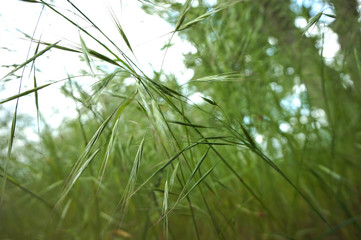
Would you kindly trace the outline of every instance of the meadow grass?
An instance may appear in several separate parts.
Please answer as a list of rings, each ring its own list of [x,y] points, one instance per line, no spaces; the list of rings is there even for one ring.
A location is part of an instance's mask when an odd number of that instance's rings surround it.
[[[132,45],[112,9],[109,13],[128,50],[123,50],[72,1],[68,1],[72,10],[84,19],[98,34],[94,34],[51,2],[29,1],[55,13],[79,30],[79,45],[75,48],[63,45],[61,41],[50,43],[29,37],[36,45],[35,54],[3,76],[2,81],[14,81],[16,73],[54,49],[81,54],[88,67],[88,75],[96,78],[94,58],[116,69],[98,80],[88,92],[71,76],[64,80],[43,84],[32,70],[34,85],[33,89],[21,90],[16,95],[0,100],[1,105],[32,94],[37,107],[38,123],[43,126],[39,131],[39,140],[32,142],[19,132],[17,106],[11,119],[7,118],[1,123],[3,128],[10,127],[6,149],[2,142],[1,163],[1,239],[357,239],[361,236],[359,174],[360,132],[358,128],[351,139],[344,138],[351,131],[345,126],[353,115],[357,119],[349,124],[357,127],[358,114],[353,114],[354,108],[359,109],[360,95],[347,94],[348,89],[336,89],[333,85],[322,56],[318,67],[326,124],[322,126],[316,110],[321,108],[313,100],[307,89],[303,92],[302,105],[311,113],[306,124],[300,121],[302,114],[282,107],[280,96],[269,88],[268,69],[261,70],[254,75],[265,76],[264,85],[256,85],[247,74],[236,72],[214,73],[194,78],[186,84],[180,86],[171,75],[156,73],[154,77],[147,76],[137,64]],[[76,119],[66,119],[56,132],[40,115],[38,91],[45,91],[52,85],[66,81],[62,92],[76,103],[78,115]],[[192,1],[187,0],[181,8],[173,32],[169,33],[169,43],[175,33],[188,30],[244,1],[232,1],[219,4],[209,11],[189,20]],[[202,84],[212,89],[227,87],[226,100],[220,95],[208,96],[206,90],[202,103],[192,103],[186,91]],[[279,126],[285,118],[292,124],[293,132],[282,131]],[[272,105],[272,114],[268,115],[252,110],[261,108]],[[307,29],[319,22],[322,12],[310,19]],[[236,94],[241,94],[244,101],[230,106],[227,102],[237,101]],[[250,113],[248,122],[237,107],[244,108]],[[97,50],[88,48],[88,40],[98,44]],[[136,80],[134,84],[123,84],[128,76]],[[241,93],[231,87],[239,85],[243,87]],[[345,108],[336,104],[339,99],[344,100]],[[22,141],[23,145],[14,147],[14,141]],[[251,95],[256,88],[260,96]],[[244,37],[251,40],[253,32]],[[256,140],[259,135],[263,135],[263,141]],[[141,1],[145,4],[156,4],[149,1]],[[266,104],[262,97],[268,95]],[[234,39],[222,39],[225,43]]]

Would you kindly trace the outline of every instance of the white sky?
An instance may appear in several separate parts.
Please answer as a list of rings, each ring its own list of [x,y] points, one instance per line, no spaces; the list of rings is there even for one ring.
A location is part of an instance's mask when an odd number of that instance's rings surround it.
[[[152,76],[153,68],[159,72],[165,52],[160,50],[169,39],[172,28],[168,23],[159,17],[146,14],[140,8],[139,2],[134,0],[113,1],[97,0],[88,1],[74,0],[73,2],[80,9],[106,33],[128,56],[132,56],[110,16],[109,7],[115,13],[134,51],[137,60],[137,64],[147,75]],[[0,10],[0,48],[5,47],[12,50],[0,49],[0,55],[5,57],[0,57],[0,66],[16,64],[20,64],[25,61],[29,47],[30,41],[20,40],[24,37],[18,30],[32,36],[41,10],[40,4],[25,3],[20,1],[7,1],[2,4]],[[48,81],[66,78],[67,74],[74,75],[79,75],[79,69],[89,69],[85,63],[79,61],[79,57],[75,54],[55,50],[45,54],[36,60],[36,67],[42,71],[37,74],[38,86],[48,82]],[[79,30],[46,7],[35,35],[35,39],[53,43],[61,39],[61,45],[68,45],[79,46]],[[62,96],[59,90],[61,83],[39,91],[40,109],[45,118],[51,120],[51,125],[56,126],[61,122],[63,116],[75,116],[76,114],[73,101]],[[180,83],[186,83],[193,75],[192,70],[185,70],[182,54],[196,50],[187,42],[181,40],[176,34],[172,40],[173,46],[168,50],[163,67],[164,72],[175,74]],[[34,95],[21,98],[19,105],[19,112],[36,116]],[[17,94],[19,83],[18,79],[6,83],[6,91],[0,91],[0,99]],[[33,79],[29,77],[29,67],[23,77],[24,86],[22,91],[33,88]],[[103,53],[107,53],[101,47],[81,33],[88,47]],[[55,1],[56,6],[62,9],[72,9],[70,5],[64,0]],[[94,79],[89,77],[78,80],[86,85],[94,84]],[[87,27],[82,20],[71,13],[67,13],[69,17],[76,20],[78,24]],[[0,77],[2,77],[12,69],[2,68],[0,70]],[[13,110],[15,101],[3,105]],[[30,57],[34,52],[35,43],[31,48]],[[95,35],[102,39],[101,34]],[[21,75],[21,70],[16,73]],[[86,28],[89,32],[92,28]]]

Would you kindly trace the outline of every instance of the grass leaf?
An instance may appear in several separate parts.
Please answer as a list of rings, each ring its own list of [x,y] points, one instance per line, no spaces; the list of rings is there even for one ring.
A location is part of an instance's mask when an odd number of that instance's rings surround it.
[[[56,46],[60,41],[57,42],[52,44],[47,47],[43,50],[38,53],[23,63],[19,65],[14,69],[12,71],[8,73],[3,77],[1,78],[3,79],[9,76],[25,66],[29,63],[33,62],[36,59],[48,51],[52,48]]]
[[[303,35],[314,25],[318,23],[320,19],[323,14],[322,10],[321,12],[320,12],[310,19],[307,24],[303,31]]]

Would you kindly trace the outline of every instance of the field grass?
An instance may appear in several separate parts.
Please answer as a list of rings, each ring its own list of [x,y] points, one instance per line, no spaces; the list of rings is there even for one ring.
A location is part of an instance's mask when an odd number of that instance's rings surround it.
[[[1,142],[1,202],[0,239],[359,239],[361,235],[360,181],[361,109],[358,79],[351,79],[356,83],[347,85],[342,76],[347,75],[347,62],[328,65],[313,46],[299,51],[301,61],[293,61],[283,55],[280,59],[264,60],[266,48],[256,47],[256,33],[263,23],[257,23],[239,40],[209,20],[218,15],[222,18],[239,18],[230,11],[241,4],[252,15],[252,3],[240,1],[226,1],[194,17],[195,8],[190,0],[181,5],[174,4],[179,9],[173,32],[168,34],[170,44],[173,34],[184,32],[194,41],[199,37],[187,32],[208,20],[215,33],[219,32],[217,44],[208,39],[199,43],[198,54],[217,63],[195,73],[194,79],[181,86],[174,76],[155,71],[154,76],[147,76],[138,65],[130,42],[114,10],[108,12],[125,44],[123,50],[73,2],[69,1],[69,8],[87,24],[80,25],[73,15],[51,3],[41,0],[28,1],[58,15],[80,31],[78,47],[66,46],[62,41],[48,42],[28,37],[33,44],[28,59],[15,67],[0,81],[20,81],[19,94],[0,100],[0,109],[4,117],[1,121],[2,137]],[[86,90],[72,75],[67,79],[45,83],[37,78],[35,67],[31,67],[32,88],[24,90],[21,86],[26,66],[31,66],[46,53],[57,49],[72,54],[80,54],[87,67],[84,73],[97,79],[91,90]],[[73,100],[78,116],[73,119],[65,119],[57,130],[41,116],[39,91],[45,91],[54,84],[61,84],[64,95]],[[237,71],[229,67],[220,50],[207,55],[201,51],[209,45],[232,52],[237,46],[234,41],[240,41],[241,47],[247,54],[238,56],[243,63],[252,54],[252,73],[243,70]],[[19,98],[32,95],[37,111],[34,115],[39,128],[38,140],[29,139],[24,130],[27,126],[26,116],[17,114]],[[203,93],[203,102],[193,103],[188,96],[195,90]],[[317,41],[299,32],[298,48],[309,46],[301,41]],[[277,61],[284,62],[284,69],[295,69],[296,73],[277,73]],[[306,31],[319,23],[322,12],[309,20]],[[16,101],[14,112],[5,115],[7,103]],[[147,9],[164,6],[150,1],[142,1]],[[285,104],[286,100],[296,98],[301,102],[299,107]],[[112,67],[112,72],[98,70],[106,64]],[[248,18],[239,20],[240,26],[251,24]],[[234,29],[235,20],[222,27]],[[134,78],[134,84],[124,84],[127,78]],[[98,45],[97,49],[91,49],[89,41]],[[220,65],[229,70],[216,72]],[[192,56],[187,56],[185,61],[192,62]],[[313,63],[313,69],[309,68],[308,61]],[[289,46],[279,46],[285,51]],[[359,55],[355,48],[355,59]]]

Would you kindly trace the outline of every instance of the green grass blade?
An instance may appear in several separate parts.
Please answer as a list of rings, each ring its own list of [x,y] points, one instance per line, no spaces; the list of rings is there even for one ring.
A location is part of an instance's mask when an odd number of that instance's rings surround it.
[[[107,75],[102,79],[97,82],[93,87],[94,91],[93,92],[93,96],[98,94],[99,93],[105,88],[107,87],[107,86],[115,77],[118,74],[122,72],[120,69],[117,69],[111,73]]]
[[[177,22],[176,23],[174,32],[178,31],[178,30],[181,26],[183,23],[185,19],[185,17],[187,13],[191,7],[191,4],[193,0],[187,0],[183,6],[179,17],[178,18]]]
[[[174,184],[177,173],[179,166],[179,161],[175,166],[169,181],[169,189],[171,190]]]
[[[242,1],[244,0],[232,0],[234,1],[229,1],[226,3],[222,3],[213,9],[207,12],[188,22],[183,25],[181,25],[182,23],[181,21],[179,25],[175,25],[177,26],[175,31],[181,31],[189,28],[201,21],[202,21],[214,14],[227,8],[233,6],[233,5]]]
[[[190,194],[194,189],[195,188],[211,173],[213,171],[217,164],[210,169],[195,183],[184,195],[180,200],[180,201],[182,200]]]
[[[334,234],[335,231],[340,230],[340,229],[349,225],[357,222],[361,217],[361,215],[357,215],[357,216],[347,219],[343,221],[331,229],[328,230],[322,233],[317,239],[325,239],[325,237],[330,236],[328,235]]]
[[[8,174],[7,178],[7,182],[8,181],[22,190],[33,197],[41,202],[46,206],[51,209],[54,207],[48,202],[44,199],[38,195],[17,182],[11,177]],[[0,172],[0,177],[4,178],[5,176],[1,173]],[[1,169],[4,171],[2,168]]]
[[[91,58],[90,58],[88,49],[86,45],[86,44],[81,36],[81,34],[79,34],[80,41],[81,45],[81,49],[84,57],[84,59],[90,70],[90,71],[94,77],[94,74],[91,62]]]
[[[14,73],[25,66],[29,63],[32,62],[39,57],[48,51],[52,48],[56,46],[60,41],[59,41],[55,43],[50,45],[43,50],[38,53],[23,63],[18,66],[14,69],[8,73],[3,77],[1,78],[3,79]]]
[[[79,160],[83,160],[81,164],[78,163],[79,166],[75,169],[73,170],[73,174],[70,175],[63,189],[55,206],[55,209],[59,208],[63,201],[70,191],[73,186],[76,182],[80,176],[87,167],[89,164],[95,157],[100,150],[100,148],[99,148],[88,158],[84,160],[82,159]],[[83,156],[86,157],[86,156],[87,155]]]
[[[177,121],[172,121],[168,120],[167,122],[175,124],[184,126],[188,127],[199,128],[208,128],[205,126],[199,125],[188,123]]]
[[[200,183],[204,180],[213,169],[215,166],[203,176],[199,179],[193,187],[184,194],[184,193],[187,189],[187,188],[197,171],[199,171],[200,167],[205,159],[208,153],[210,148],[208,148],[206,152],[205,152],[196,166],[193,170],[187,181],[183,187],[181,192],[178,197],[178,198],[171,209],[165,214],[163,214],[161,219],[160,220],[164,219],[170,213],[175,209],[179,202],[180,202],[185,198],[187,198],[190,192]]]
[[[212,105],[217,106],[218,106],[216,102],[215,101],[205,97],[202,97],[203,100]]]
[[[164,235],[164,239],[168,239],[168,219],[167,215],[168,205],[168,181],[165,182],[164,190],[163,205],[162,210],[162,214],[164,218],[163,221],[163,227]]]
[[[101,125],[95,133],[92,138],[87,145],[85,149],[74,165],[65,183],[62,191],[60,194],[59,199],[56,205],[56,207],[60,206],[60,205],[67,195],[76,181],[87,166],[95,156],[94,152],[91,157],[87,158],[87,157],[90,153],[90,152],[93,147],[97,142],[102,134],[104,130],[114,115],[121,109],[122,105],[122,103],[113,113],[108,116],[108,117]],[[98,153],[100,149],[99,149],[95,151]]]
[[[7,155],[6,157],[4,169],[4,174],[2,183],[2,187],[0,199],[0,215],[3,205],[3,203],[5,192],[6,183],[8,178],[7,179],[8,171],[8,166],[11,158],[11,154],[13,146],[15,134],[17,118],[18,101],[17,101],[14,112],[11,126],[10,135],[8,143]]]
[[[161,167],[151,174],[151,176],[146,179],[138,188],[134,190],[134,192],[129,195],[129,199],[131,197],[138,191],[155,176],[161,172],[175,160],[182,154],[192,148],[200,144],[203,140],[200,141],[195,143],[194,143],[184,148],[167,161],[166,163],[161,166]]]
[[[134,54],[133,50],[127,37],[126,36],[126,35],[122,27],[121,26],[121,25],[114,12],[110,9],[109,9],[111,16],[112,19],[118,30],[124,41],[133,54]]]
[[[37,113],[37,120],[38,132],[40,132],[40,116],[39,101],[38,92],[37,89],[34,93],[35,100],[35,104]],[[37,85],[36,72],[35,63],[35,59],[33,62],[33,80],[34,88],[35,90],[38,86]],[[40,46],[40,42],[39,41],[35,50],[35,55],[37,54]]]
[[[0,105],[1,104],[17,99],[19,99],[19,98],[27,95],[47,87],[51,85],[60,82],[58,81],[55,82],[46,84],[45,84],[41,86],[25,91],[19,94],[14,95],[10,97],[0,101]],[[62,80],[59,81],[63,81],[64,80]]]
[[[320,12],[310,19],[307,24],[303,31],[303,35],[314,25],[318,23],[320,19],[323,14],[323,11]]]
[[[36,0],[20,0],[20,1],[32,3],[42,3]]]
[[[122,220],[123,220],[126,214],[128,207],[131,195],[134,190],[138,175],[142,157],[143,156],[143,152],[145,139],[143,138],[139,146],[130,175],[121,200],[121,205],[120,209],[122,216]]]
[[[113,60],[106,56],[92,49],[87,48],[88,52],[91,56],[92,56],[100,60],[102,60],[111,64],[115,66],[120,67],[124,69],[125,69],[123,66],[119,65],[119,63],[114,60]],[[77,53],[82,53],[82,51],[80,50],[67,47],[60,45],[55,45],[54,48],[65,51]],[[45,42],[41,42],[41,44],[48,45],[48,46],[52,44]]]
[[[121,62],[125,67],[127,69],[131,72],[135,73],[134,69],[126,62],[129,58],[113,43],[114,46],[117,47],[122,54],[126,59],[126,60],[121,59],[117,54],[116,54],[107,46],[101,41],[99,40],[83,28],[67,17],[54,8],[54,7],[47,3],[42,0],[40,0],[43,4],[59,15],[65,19],[70,23],[86,34],[94,40],[100,45],[117,59],[117,61]],[[93,24],[93,26],[97,28],[110,42],[111,41],[108,37],[108,36],[103,33],[100,29],[96,27],[96,25],[84,14],[69,1],[68,2],[70,3],[89,21]]]
[[[118,131],[117,131],[120,119],[121,114],[122,114],[128,105],[129,105],[136,95],[135,93],[133,96],[126,101],[120,105],[115,116],[115,121],[112,128],[111,136],[110,136],[105,155],[102,161],[100,169],[98,175],[99,180],[98,189],[102,182],[106,168],[107,167],[110,155],[113,148],[113,145],[117,135]]]

